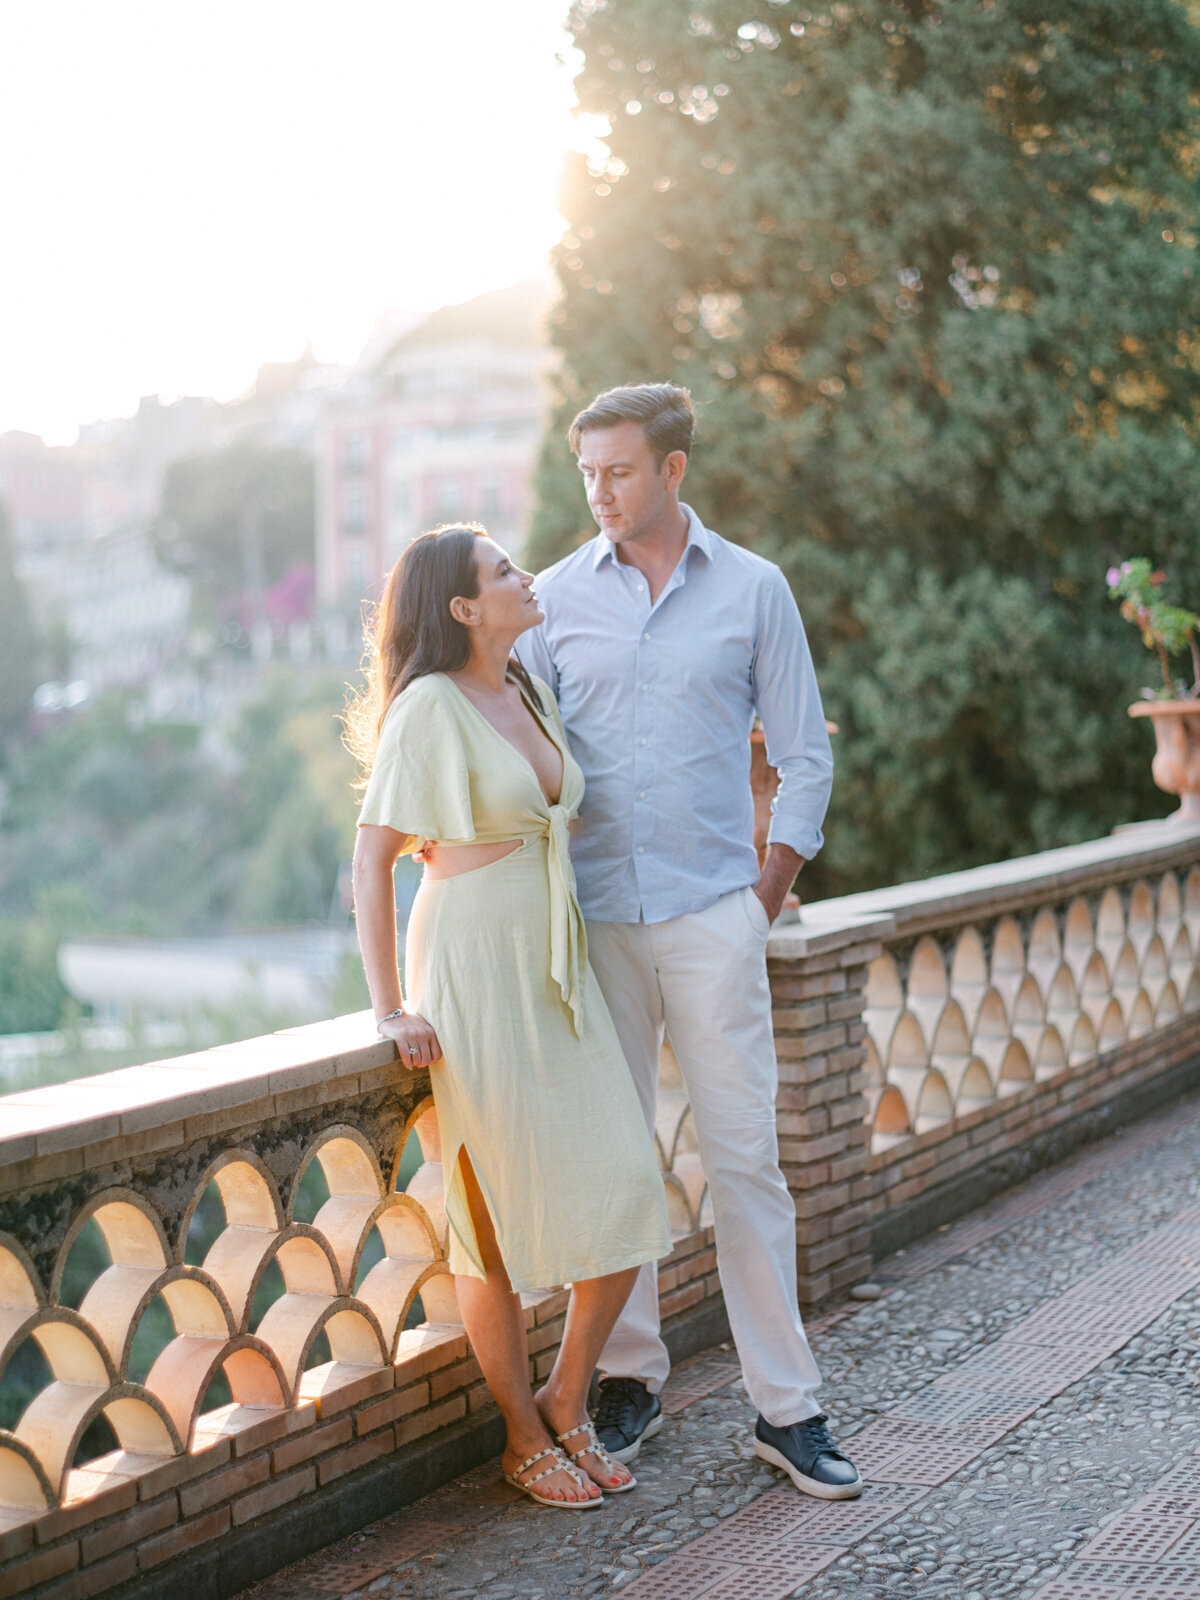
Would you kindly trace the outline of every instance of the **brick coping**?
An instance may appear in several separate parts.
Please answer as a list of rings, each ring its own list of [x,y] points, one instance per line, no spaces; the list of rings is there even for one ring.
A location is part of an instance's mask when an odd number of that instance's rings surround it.
[[[985,916],[989,919],[1021,907],[1086,892],[1195,862],[1200,841],[1200,826],[1186,827],[1169,822],[1141,824],[1108,837],[944,875],[803,905],[800,922],[775,930],[768,945],[768,956],[784,959],[806,956],[864,936],[865,929],[877,938],[899,938]]]
[[[5,1172],[16,1163],[56,1155],[54,1177],[112,1161],[115,1143],[171,1126],[186,1140],[188,1120],[220,1108],[266,1106],[287,1094],[291,1110],[327,1099],[331,1086],[344,1095],[383,1086],[396,1057],[393,1043],[376,1038],[371,1012],[364,1011],[174,1058],[0,1096],[0,1193],[6,1192]],[[897,937],[1099,887],[1195,861],[1200,829],[1152,823],[1103,839],[921,881],[805,905],[800,922],[772,932],[767,954],[773,961],[792,961]],[[73,1152],[79,1159],[74,1165],[61,1159]]]
[[[108,1165],[127,1151],[136,1153],[137,1140],[148,1133],[170,1130],[179,1144],[196,1136],[195,1124],[214,1111],[250,1107],[259,1121],[285,1109],[291,1112],[392,1085],[396,1077],[394,1042],[377,1038],[372,1012],[364,1011],[174,1058],[0,1096],[0,1195],[29,1185],[29,1173],[13,1174],[15,1163],[57,1157],[49,1179]],[[428,1087],[428,1073],[412,1075],[412,1087]]]

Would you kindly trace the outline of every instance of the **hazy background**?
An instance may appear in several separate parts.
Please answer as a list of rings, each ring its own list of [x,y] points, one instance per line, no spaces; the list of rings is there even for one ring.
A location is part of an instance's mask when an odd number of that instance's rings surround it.
[[[781,563],[803,611],[836,739],[837,775],[825,849],[800,880],[806,900],[1053,847],[1172,809],[1150,780],[1150,732],[1125,714],[1159,670],[1106,595],[1107,568],[1135,554],[1165,565],[1178,603],[1200,605],[1200,274],[1196,273],[1200,74],[1197,7],[1174,0],[839,1],[745,0],[471,0],[443,12],[391,3],[47,3],[0,12],[0,525],[0,1089],[146,1059],[364,1004],[347,883],[356,805],[336,717],[359,660],[361,607],[414,534],[446,518],[475,517],[536,568],[591,531],[563,430],[573,410],[602,386],[669,376],[691,387],[701,419],[685,494],[710,526]]]
[[[566,149],[588,147],[592,123],[573,117],[571,45],[560,0],[470,1],[442,14],[395,0],[93,4],[55,0],[0,16],[0,207],[7,238],[0,283],[0,1089],[105,1068],[364,1004],[365,993],[353,948],[347,882],[355,804],[335,718],[359,658],[359,605],[413,531],[455,511],[463,486],[515,543],[523,532],[543,405],[550,248],[562,229],[557,190]],[[445,326],[430,314],[463,301],[482,310]],[[480,456],[499,463],[485,483],[471,480]]]
[[[129,414],[143,394],[234,396],[246,389],[262,361],[291,359],[310,342],[321,360],[352,363],[381,312],[425,312],[542,271],[558,232],[557,187],[564,151],[587,135],[572,117],[571,72],[555,58],[569,51],[563,0],[524,0],[514,7],[469,0],[442,11],[403,0],[347,0],[336,7],[314,0],[173,0],[166,6],[150,0],[47,0],[34,6],[6,6],[0,21],[0,196],[7,236],[0,307],[0,429],[25,428],[53,443],[71,443],[80,423]]]

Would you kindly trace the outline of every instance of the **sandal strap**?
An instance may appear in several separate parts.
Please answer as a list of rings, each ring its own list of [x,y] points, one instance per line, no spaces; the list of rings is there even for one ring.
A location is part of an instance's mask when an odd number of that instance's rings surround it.
[[[560,1456],[562,1452],[555,1447],[551,1446],[529,1458],[516,1467],[510,1476],[517,1477],[529,1467],[548,1456]]]
[[[557,1442],[565,1448],[567,1440],[579,1434],[586,1434],[594,1446],[599,1444],[598,1436],[594,1425],[589,1418],[576,1426],[556,1435]]]
[[[570,1461],[575,1462],[585,1455],[591,1454],[596,1456],[605,1467],[615,1471],[618,1464],[609,1454],[601,1443],[594,1425],[591,1421],[587,1420],[576,1427],[556,1436],[560,1444],[565,1447],[566,1440],[580,1434],[586,1434],[589,1442],[583,1447],[574,1451],[567,1450]]]
[[[567,1459],[563,1451],[556,1447],[542,1452],[525,1463],[510,1476],[514,1479],[518,1479],[521,1472],[526,1468],[549,1455],[555,1458],[554,1464],[529,1478],[520,1480],[521,1486],[528,1487],[558,1472],[564,1472],[573,1478],[580,1487],[585,1487],[583,1476]]]

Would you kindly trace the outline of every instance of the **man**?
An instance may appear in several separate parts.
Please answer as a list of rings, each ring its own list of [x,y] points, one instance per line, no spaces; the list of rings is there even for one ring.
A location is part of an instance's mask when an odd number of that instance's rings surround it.
[[[860,1474],[835,1446],[813,1396],[821,1380],[798,1313],[794,1206],[778,1165],[775,1114],[777,1076],[765,955],[768,932],[800,867],[820,849],[833,762],[813,668],[797,607],[779,568],[708,530],[678,497],[691,446],[695,416],[688,391],[665,383],[610,389],[577,416],[568,434],[600,534],[538,577],[536,589],[547,620],[519,643],[523,662],[553,687],[588,788],[572,852],[594,970],[614,1019],[651,1130],[654,1124],[658,1055],[665,1027],[683,1074],[713,1209],[720,1278],[748,1392],[758,1411],[755,1450],[811,1495],[835,1500],[861,1494]],[[660,1332],[655,1269],[647,1267],[602,1355],[598,1429],[608,1451],[626,1463],[661,1426],[660,1391],[670,1367]],[[757,712],[780,780],[765,864],[760,874],[753,838],[749,735]]]

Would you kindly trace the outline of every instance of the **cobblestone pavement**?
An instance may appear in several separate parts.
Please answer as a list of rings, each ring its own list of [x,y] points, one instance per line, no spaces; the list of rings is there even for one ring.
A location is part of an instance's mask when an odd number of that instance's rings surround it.
[[[1200,1600],[1200,1103],[1194,1097],[1042,1175],[878,1268],[879,1301],[845,1304],[810,1325],[832,1425],[869,1481],[862,1500],[824,1505],[801,1496],[752,1456],[753,1414],[728,1347],[705,1353],[677,1369],[664,1396],[669,1422],[636,1462],[639,1489],[591,1513],[560,1518],[515,1496],[491,1464],[245,1592],[241,1600],[320,1600],[374,1594],[385,1600],[549,1600],[621,1594],[640,1600],[900,1599],[917,1595],[954,1600]]]

